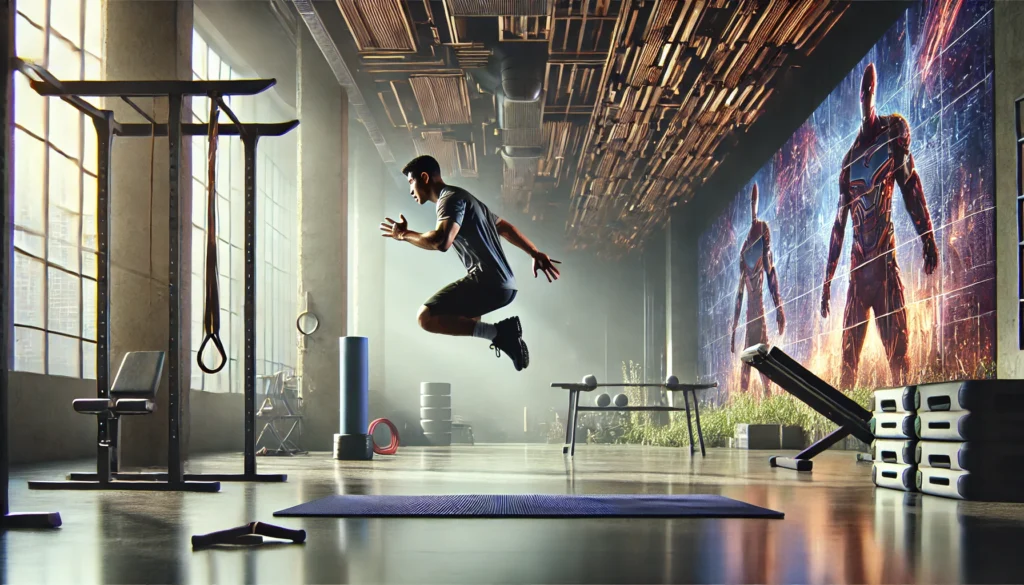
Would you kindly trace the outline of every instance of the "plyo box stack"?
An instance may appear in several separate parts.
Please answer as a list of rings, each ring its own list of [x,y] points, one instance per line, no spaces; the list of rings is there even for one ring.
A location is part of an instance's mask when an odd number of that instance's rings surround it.
[[[916,400],[918,411],[916,430],[921,439],[917,446],[915,458],[918,464],[916,479],[916,488],[925,494],[968,500],[1015,502],[1024,501],[1024,380],[975,380],[922,385],[916,386]]]
[[[915,491],[917,476],[916,450],[917,446],[916,417],[916,392],[914,387],[901,387],[876,390],[874,394],[874,404],[870,427],[875,439],[872,444],[872,480],[875,486],[904,491]]]

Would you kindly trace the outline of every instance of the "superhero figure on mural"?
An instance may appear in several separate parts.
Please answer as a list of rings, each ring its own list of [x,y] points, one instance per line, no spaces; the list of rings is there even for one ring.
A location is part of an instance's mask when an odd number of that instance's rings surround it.
[[[784,332],[786,322],[779,290],[779,285],[771,249],[770,231],[767,222],[758,219],[758,185],[754,183],[751,195],[751,226],[746,239],[741,248],[740,261],[740,273],[730,345],[731,351],[735,353],[735,335],[741,313],[744,290],[747,290],[747,309],[746,338],[745,347],[768,343],[767,327],[764,315],[763,291],[764,275],[767,274],[769,290],[776,308],[776,319],[780,336]],[[744,362],[741,368],[741,390],[746,392],[749,386],[750,366]],[[768,379],[762,372],[761,376],[763,393],[767,397],[770,388]]]
[[[894,228],[891,217],[894,183],[899,185],[905,205],[923,245],[924,271],[931,275],[938,264],[938,252],[922,184],[909,149],[911,140],[909,123],[899,114],[879,116],[875,110],[876,75],[874,65],[869,63],[863,75],[861,90],[862,126],[851,148],[844,158],[839,180],[840,188],[839,206],[832,232],[821,302],[822,318],[829,316],[830,285],[836,270],[844,238],[848,213],[853,215],[851,266],[842,340],[842,367],[840,389],[850,389],[856,381],[860,357],[867,329],[868,314],[872,311],[889,362],[893,385],[904,385],[909,368],[907,319],[903,286],[895,254]]]

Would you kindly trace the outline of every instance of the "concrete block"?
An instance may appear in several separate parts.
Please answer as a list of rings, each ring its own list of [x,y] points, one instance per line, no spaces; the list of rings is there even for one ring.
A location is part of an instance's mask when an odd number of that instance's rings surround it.
[[[797,426],[781,426],[781,448],[787,450],[801,450],[806,446],[806,442],[803,429]]]
[[[774,424],[762,425],[736,424],[736,447],[742,449],[760,450],[781,449],[781,426]]]

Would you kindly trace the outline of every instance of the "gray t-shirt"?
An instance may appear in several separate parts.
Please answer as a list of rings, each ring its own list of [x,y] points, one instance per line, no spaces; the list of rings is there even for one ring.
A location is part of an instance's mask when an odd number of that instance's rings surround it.
[[[441,190],[436,209],[438,221],[448,219],[461,226],[454,242],[454,246],[469,275],[477,278],[484,283],[493,284],[501,288],[515,289],[516,285],[513,273],[504,254],[496,225],[499,218],[485,205],[467,191],[458,187],[447,185]]]

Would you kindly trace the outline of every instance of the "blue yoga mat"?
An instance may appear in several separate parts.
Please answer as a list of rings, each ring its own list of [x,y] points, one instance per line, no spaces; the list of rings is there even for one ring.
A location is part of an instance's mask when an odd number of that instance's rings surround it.
[[[275,512],[274,516],[297,517],[468,517],[491,518],[649,517],[671,518],[680,517],[703,518],[765,518],[780,519],[785,516],[781,513],[717,495],[652,495],[646,494],[624,495],[448,495],[426,496],[372,495],[337,495],[327,497]]]

